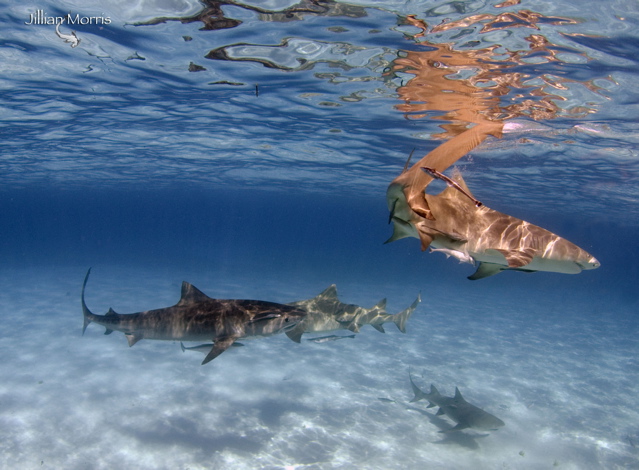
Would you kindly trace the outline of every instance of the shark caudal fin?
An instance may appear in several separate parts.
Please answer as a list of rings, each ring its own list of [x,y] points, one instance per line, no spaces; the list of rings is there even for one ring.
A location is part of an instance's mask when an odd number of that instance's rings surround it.
[[[405,327],[406,323],[413,313],[421,301],[421,294],[418,295],[417,299],[406,309],[392,316],[393,321],[402,334],[407,332]]]
[[[81,294],[81,301],[84,321],[83,325],[82,334],[83,336],[87,327],[91,322],[89,317],[93,315],[88,308],[85,302],[85,291],[86,285],[92,268],[89,268],[86,274],[83,284]]]
[[[413,382],[412,377],[410,370],[409,371],[409,378],[410,382],[414,395],[413,399],[410,400],[410,404],[411,403],[418,401],[422,399],[427,398],[427,394],[425,393]]]

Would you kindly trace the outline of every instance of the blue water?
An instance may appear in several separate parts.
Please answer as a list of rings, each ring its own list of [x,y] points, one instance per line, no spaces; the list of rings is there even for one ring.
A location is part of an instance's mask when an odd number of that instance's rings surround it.
[[[223,3],[171,0],[136,2],[0,2],[0,301],[3,326],[0,341],[0,468],[332,469],[505,468],[615,469],[639,467],[639,290],[639,91],[639,10],[635,1],[584,2],[523,0],[514,6],[484,1],[423,1],[301,2],[282,0]],[[487,139],[457,163],[474,195],[490,207],[549,229],[596,255],[602,267],[575,275],[507,272],[474,283],[465,279],[475,268],[422,250],[414,238],[383,244],[391,234],[385,192],[414,148],[413,162],[473,123],[476,115],[517,125],[515,131]],[[104,336],[102,327],[91,325],[81,337],[80,288],[88,266],[93,268],[86,299],[93,312],[132,312],[174,305],[184,279],[212,297],[290,302],[313,297],[334,282],[342,301],[370,307],[386,296],[390,314],[406,308],[420,292],[422,300],[403,335],[390,324],[383,335],[367,326],[352,340],[295,344],[283,335],[248,342],[201,367],[202,356],[172,342],[142,341],[130,349],[120,333]],[[412,399],[408,370],[423,390],[433,384],[450,397],[457,385],[467,400],[501,418],[507,425],[496,432],[438,433],[454,424]],[[61,39],[52,24],[24,24],[40,9],[48,16],[94,17],[90,24],[60,25]],[[426,61],[417,75],[402,59]]]

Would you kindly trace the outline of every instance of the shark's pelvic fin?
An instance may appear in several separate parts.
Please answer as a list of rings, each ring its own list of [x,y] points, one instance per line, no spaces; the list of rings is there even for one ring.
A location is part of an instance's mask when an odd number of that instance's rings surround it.
[[[428,248],[434,239],[434,237],[430,234],[426,233],[422,231],[419,231],[419,236],[421,243],[421,250],[424,251]]]
[[[479,266],[474,274],[468,277],[469,280],[477,280],[492,276],[499,273],[505,269],[505,267],[496,264],[490,263],[486,263],[480,262]]]
[[[134,334],[129,333],[125,333],[125,336],[127,340],[129,347],[131,347],[135,344],[140,340],[143,339],[143,335],[132,333]]]

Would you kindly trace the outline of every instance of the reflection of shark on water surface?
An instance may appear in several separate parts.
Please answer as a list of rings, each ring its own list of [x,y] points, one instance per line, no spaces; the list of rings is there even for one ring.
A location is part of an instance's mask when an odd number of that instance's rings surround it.
[[[56,35],[60,38],[66,43],[70,43],[72,48],[73,48],[77,47],[81,40],[77,37],[76,33],[72,30],[70,34],[67,34],[61,33],[59,29],[60,23],[56,23],[55,29],[56,33]]]
[[[489,135],[500,135],[502,123],[483,123],[474,127],[439,146],[408,170],[404,172],[391,183],[387,191],[387,201],[395,231],[388,242],[407,237],[420,238],[422,251],[430,246],[462,261],[480,265],[469,279],[474,280],[487,277],[505,270],[544,271],[572,274],[599,267],[599,262],[589,253],[570,242],[542,228],[511,216],[490,209],[474,198],[458,171],[451,179],[440,174],[458,159],[480,143]],[[425,189],[434,178],[443,179],[449,186],[438,195],[426,194]]]
[[[438,406],[439,409],[435,416],[445,415],[456,423],[456,426],[446,431],[439,432],[451,432],[458,431],[469,428],[479,430],[496,430],[506,424],[503,421],[489,413],[467,402],[456,387],[454,397],[445,397],[440,394],[433,384],[431,386],[430,393],[425,393],[415,385],[409,372],[409,378],[415,397],[409,401],[412,403],[424,399],[429,401],[428,408]]]
[[[291,328],[305,316],[305,312],[295,307],[276,303],[256,300],[232,300],[212,299],[187,282],[183,282],[180,301],[174,306],[130,314],[118,314],[111,309],[104,315],[97,315],[90,312],[85,303],[84,294],[90,272],[89,268],[83,284],[81,300],[84,317],[83,334],[90,323],[94,322],[106,327],[105,334],[109,334],[116,330],[124,333],[130,347],[142,339],[194,341],[213,340],[215,344],[209,345],[210,349],[202,364],[208,363],[234,344],[239,338],[268,336],[276,334]]]
[[[316,332],[328,332],[343,329],[347,329],[356,333],[365,325],[370,325],[382,333],[385,331],[382,325],[389,322],[395,323],[399,330],[405,333],[405,325],[421,300],[419,296],[410,307],[396,314],[389,314],[385,312],[386,300],[385,298],[369,309],[364,308],[354,304],[347,304],[339,301],[335,284],[333,284],[315,297],[306,300],[293,302],[288,304],[299,308],[307,312],[307,316],[294,327],[286,332],[287,336],[297,342],[301,339],[302,334]]]

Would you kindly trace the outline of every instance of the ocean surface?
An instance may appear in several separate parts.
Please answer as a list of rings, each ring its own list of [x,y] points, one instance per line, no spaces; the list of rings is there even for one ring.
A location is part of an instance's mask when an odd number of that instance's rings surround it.
[[[631,469],[639,468],[639,8],[636,0],[583,1],[257,0],[29,1],[0,1],[0,454],[0,468],[49,469]],[[474,196],[487,206],[555,232],[596,256],[602,267],[577,274],[504,272],[475,282],[466,279],[476,268],[422,249],[414,237],[383,244],[392,234],[385,191],[413,153],[413,162],[484,121],[504,123],[507,133],[485,139],[456,162]],[[340,301],[369,308],[385,297],[389,314],[406,309],[419,294],[422,300],[402,333],[389,323],[385,335],[366,325],[355,337],[315,344],[306,338],[351,331],[305,334],[299,345],[283,334],[244,342],[203,366],[201,353],[181,350],[179,341],[141,341],[130,348],[120,331],[104,337],[104,328],[92,323],[82,336],[81,282],[91,266],[85,301],[94,313],[130,313],[174,305],[186,280],[213,298],[257,299],[283,303],[309,299],[336,283]],[[499,430],[446,432],[456,423],[414,398],[408,373],[420,389],[452,396],[457,386],[466,400],[505,421]]]

